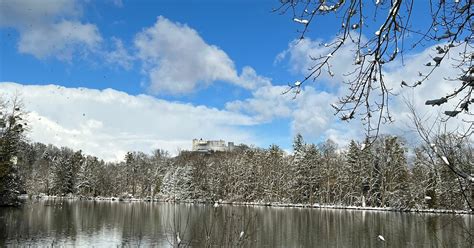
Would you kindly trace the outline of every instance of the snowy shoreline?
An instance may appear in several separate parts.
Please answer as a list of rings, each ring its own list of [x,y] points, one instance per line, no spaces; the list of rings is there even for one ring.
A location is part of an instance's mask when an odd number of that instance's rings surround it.
[[[416,213],[448,214],[467,215],[474,215],[474,212],[469,210],[430,209],[402,209],[387,207],[370,207],[354,206],[332,205],[310,204],[304,204],[259,202],[252,202],[224,201],[220,200],[215,202],[200,200],[174,200],[159,198],[136,198],[132,197],[128,198],[116,197],[103,197],[99,196],[95,197],[77,196],[52,196],[42,195],[30,196],[24,195],[19,198],[26,199],[68,199],[75,200],[98,201],[135,202],[156,202],[196,204],[205,204],[210,205],[214,204],[214,208],[221,205],[244,206],[253,206],[283,208],[301,208],[324,209],[354,210],[375,211],[395,212]]]

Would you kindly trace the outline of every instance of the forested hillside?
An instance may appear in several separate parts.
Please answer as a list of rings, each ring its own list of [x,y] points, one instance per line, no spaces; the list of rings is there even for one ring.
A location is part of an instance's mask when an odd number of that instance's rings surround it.
[[[271,202],[318,204],[335,204],[339,205],[408,208],[469,209],[474,196],[473,185],[462,179],[456,177],[442,161],[432,154],[432,149],[422,146],[412,149],[409,156],[408,149],[398,137],[384,136],[368,147],[353,140],[347,148],[340,148],[330,140],[318,145],[306,144],[301,135],[296,135],[293,146],[294,154],[288,155],[276,145],[265,149],[242,146],[237,151],[229,152],[201,153],[183,151],[177,157],[171,157],[164,151],[158,150],[150,154],[129,151],[122,162],[107,163],[96,157],[86,155],[79,151],[36,143],[21,143],[17,160],[20,178],[21,191],[33,195],[43,194],[52,195],[111,196],[120,197],[155,198],[172,200]],[[450,149],[450,142],[455,137],[443,136],[438,138],[437,143],[450,161],[458,161],[464,171],[472,171],[473,151],[471,144],[460,144]]]

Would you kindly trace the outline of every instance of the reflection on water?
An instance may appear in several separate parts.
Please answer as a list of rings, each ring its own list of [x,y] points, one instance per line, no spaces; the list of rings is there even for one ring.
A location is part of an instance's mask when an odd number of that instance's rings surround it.
[[[237,246],[252,247],[474,247],[474,240],[468,233],[474,233],[474,216],[464,216],[363,211],[232,206],[220,206],[216,208],[208,205],[134,202],[102,202],[67,200],[47,200],[35,202],[30,202],[20,209],[10,208],[0,208],[0,246],[82,246],[87,247],[146,246],[169,247],[181,240],[182,245],[197,247],[207,246],[214,247],[233,247]],[[379,240],[378,235],[382,235],[386,241]]]

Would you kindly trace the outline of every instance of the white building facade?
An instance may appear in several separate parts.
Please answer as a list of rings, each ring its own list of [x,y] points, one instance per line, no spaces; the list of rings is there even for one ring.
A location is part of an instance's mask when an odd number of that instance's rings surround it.
[[[230,151],[234,150],[234,144],[233,142],[229,142],[227,143],[223,140],[205,140],[201,139],[193,139],[192,146],[192,151],[204,152],[219,151]]]

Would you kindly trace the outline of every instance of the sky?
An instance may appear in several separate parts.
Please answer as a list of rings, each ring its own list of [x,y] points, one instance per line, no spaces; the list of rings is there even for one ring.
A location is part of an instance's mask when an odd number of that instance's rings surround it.
[[[317,143],[331,138],[343,148],[351,139],[363,139],[364,129],[358,120],[348,123],[339,120],[330,105],[343,95],[342,78],[323,76],[313,83],[305,85],[301,94],[294,99],[292,94],[282,94],[290,85],[305,75],[312,63],[308,54],[325,54],[320,44],[332,40],[339,22],[334,18],[325,18],[323,24],[310,29],[307,39],[296,43],[302,25],[292,20],[292,16],[271,12],[280,3],[275,0],[263,0],[145,1],[110,0],[96,1],[76,0],[14,1],[0,0],[0,95],[9,96],[18,94],[23,100],[31,127],[27,135],[29,140],[74,148],[107,160],[122,160],[127,150],[148,152],[160,148],[175,154],[180,150],[190,150],[192,138],[218,139],[262,147],[275,144],[290,152],[294,134],[301,133],[307,141]],[[414,78],[424,60],[428,60],[433,47],[427,46],[411,52],[403,63],[386,72],[396,91],[423,107],[423,100],[439,96],[440,91],[450,88],[443,83],[415,91],[398,89],[401,79]],[[413,134],[407,123],[407,110],[401,100],[393,102],[392,112],[399,123],[385,127],[382,132],[403,135]],[[343,75],[354,55],[354,50],[347,45],[333,62],[335,71]],[[442,67],[433,79],[452,73],[451,67]],[[433,109],[419,110],[426,112]]]

